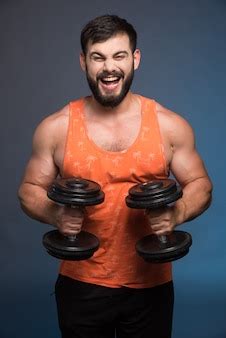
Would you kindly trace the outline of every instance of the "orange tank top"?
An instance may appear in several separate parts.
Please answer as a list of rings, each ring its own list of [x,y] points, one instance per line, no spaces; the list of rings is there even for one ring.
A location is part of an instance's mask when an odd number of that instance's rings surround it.
[[[61,274],[77,280],[109,287],[118,287],[125,286],[133,288],[142,288],[155,286],[170,281],[172,277],[170,263],[158,264],[153,264],[146,262],[136,253],[135,246],[137,240],[150,233],[150,228],[144,210],[131,209],[126,206],[125,199],[129,189],[135,184],[148,181],[154,178],[164,178],[168,176],[161,137],[156,112],[156,101],[139,96],[141,103],[141,126],[138,136],[133,144],[126,151],[118,152],[112,152],[101,149],[87,135],[84,117],[84,98],[70,103],[69,123],[66,144],[63,168],[64,177],[78,176],[98,182],[105,194],[105,201],[100,205],[88,207],[84,222],[83,229],[96,235],[100,241],[100,247],[90,259],[81,261],[62,261],[60,269]]]

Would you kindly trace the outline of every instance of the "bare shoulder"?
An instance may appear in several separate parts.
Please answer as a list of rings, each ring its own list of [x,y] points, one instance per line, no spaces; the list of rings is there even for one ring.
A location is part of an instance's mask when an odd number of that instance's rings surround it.
[[[56,129],[60,129],[64,127],[68,122],[69,114],[69,105],[67,105],[60,110],[50,115],[43,119],[37,127],[35,132],[46,132],[51,133],[52,131],[56,131]]]
[[[187,146],[189,146],[193,147],[195,142],[194,137],[194,133],[192,128],[188,121],[178,114],[166,108],[158,103],[156,103],[156,109],[160,127],[163,137],[172,145],[170,146],[178,147],[186,142]]]
[[[60,143],[65,136],[67,132],[68,123],[69,117],[69,105],[66,105],[65,107],[43,119],[37,127],[34,134],[33,141],[33,145],[37,151],[40,147],[44,146],[45,149],[48,149],[49,147],[54,148]]]

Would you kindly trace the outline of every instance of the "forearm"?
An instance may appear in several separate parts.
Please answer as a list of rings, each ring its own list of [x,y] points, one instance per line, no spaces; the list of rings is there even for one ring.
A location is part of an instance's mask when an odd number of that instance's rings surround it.
[[[30,217],[39,221],[43,223],[49,224],[56,225],[56,220],[55,218],[56,212],[59,207],[56,203],[52,202],[47,196],[47,191],[43,188],[39,186],[33,184],[27,183],[23,183],[20,188],[18,194],[22,210]]]
[[[184,186],[183,190],[183,194],[182,198],[175,203],[175,207],[177,215],[177,225],[187,222],[195,218],[200,215],[209,207],[211,203],[212,189],[212,185],[208,177],[203,177],[189,183]]]

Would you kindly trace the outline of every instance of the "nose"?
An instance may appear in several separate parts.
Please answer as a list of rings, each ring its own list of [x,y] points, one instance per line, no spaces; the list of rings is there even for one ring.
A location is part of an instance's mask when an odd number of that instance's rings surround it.
[[[104,70],[110,72],[111,72],[116,69],[114,62],[114,60],[110,59],[106,59],[104,63]]]

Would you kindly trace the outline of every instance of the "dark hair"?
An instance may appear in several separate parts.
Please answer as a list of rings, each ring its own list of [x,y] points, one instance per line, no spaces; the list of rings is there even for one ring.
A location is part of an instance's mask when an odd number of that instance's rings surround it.
[[[133,53],[135,51],[137,42],[137,34],[133,26],[124,19],[119,17],[116,15],[103,15],[97,17],[86,24],[81,33],[80,41],[83,53],[86,54],[87,50],[87,45],[90,41],[92,43],[103,42],[119,33],[124,33],[128,35],[130,41],[130,45]]]

